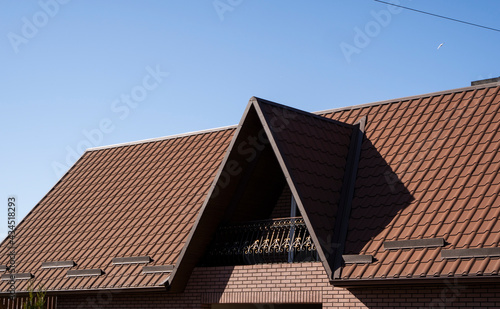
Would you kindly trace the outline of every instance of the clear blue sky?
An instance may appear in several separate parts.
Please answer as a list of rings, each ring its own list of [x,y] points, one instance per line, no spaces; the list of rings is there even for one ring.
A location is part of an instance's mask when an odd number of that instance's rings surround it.
[[[395,8],[370,0],[278,1],[238,0],[169,1],[25,0],[0,2],[0,102],[2,109],[0,127],[2,146],[0,154],[0,236],[5,236],[7,229],[7,196],[14,193],[19,197],[18,219],[23,218],[54,185],[62,173],[86,146],[114,144],[236,124],[251,96],[257,96],[309,111],[315,111],[467,86],[474,80],[499,76],[500,33]],[[500,2],[496,0],[473,1],[469,0],[393,0],[395,3],[499,29]]]

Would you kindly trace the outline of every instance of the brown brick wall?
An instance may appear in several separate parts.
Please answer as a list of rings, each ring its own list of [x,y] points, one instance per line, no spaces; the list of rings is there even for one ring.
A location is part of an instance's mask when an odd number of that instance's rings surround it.
[[[466,286],[450,281],[445,285],[424,287],[398,286],[387,288],[365,288],[347,289],[330,286],[321,263],[315,263],[275,264],[206,268],[196,268],[184,293],[172,295],[165,292],[149,293],[102,292],[98,294],[70,296],[58,296],[58,309],[69,308],[124,308],[197,308],[210,309],[209,303],[245,303],[249,304],[282,303],[322,303],[324,309],[343,308],[452,308],[456,307],[467,308],[500,308],[500,285],[496,283]],[[272,306],[256,306],[255,309],[268,308],[272,309]]]

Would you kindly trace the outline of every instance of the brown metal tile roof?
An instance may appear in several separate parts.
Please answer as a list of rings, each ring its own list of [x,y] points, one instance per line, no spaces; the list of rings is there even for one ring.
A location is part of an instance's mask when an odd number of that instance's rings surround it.
[[[500,94],[498,85],[487,85],[392,101],[345,110],[326,112],[323,116],[352,123],[361,116],[367,115],[366,137],[363,143],[345,250],[345,254],[360,254],[373,255],[376,262],[369,264],[346,264],[342,271],[341,280],[336,280],[334,284],[360,279],[462,277],[498,275],[500,257],[460,259],[441,259],[441,249],[490,248],[499,246],[500,236],[499,205],[500,133]],[[389,240],[429,239],[444,238],[447,243],[445,247],[389,250],[384,250],[383,242]]]
[[[32,272],[38,282],[42,282],[47,290],[60,290],[135,287],[154,287],[167,278],[169,274],[142,274],[143,264],[113,265],[111,260],[116,257],[150,256],[153,260],[148,266],[174,264],[202,203],[208,187],[211,183],[234,132],[234,127],[207,132],[87,151],[80,159],[17,227],[17,272]],[[66,277],[66,271],[77,269],[102,269],[105,275],[88,277]],[[41,269],[42,262],[73,260],[77,265],[70,268]],[[0,254],[7,263],[7,242],[3,242]],[[26,281],[18,281],[17,290],[26,290]],[[2,290],[7,290],[7,282],[0,282]]]
[[[320,240],[329,239],[336,219],[348,150],[348,133],[341,130],[351,126],[331,126],[326,118],[352,125],[363,117],[367,117],[348,223],[344,255],[373,255],[374,263],[350,263],[344,266],[334,284],[348,284],[354,281],[459,277],[463,278],[499,276],[500,258],[495,256],[456,259],[442,258],[440,251],[450,249],[498,248],[500,239],[500,177],[498,172],[500,168],[500,85],[496,83],[317,113],[318,118],[306,113],[296,115],[288,129],[273,133],[276,147],[283,156],[285,165],[312,229],[320,246],[324,245]],[[80,159],[18,226],[18,273],[30,273],[49,290],[80,290],[106,288],[156,287],[168,278],[169,274],[142,274],[142,264],[112,265],[114,257],[150,256],[154,261],[147,266],[175,264],[210,189],[235,132],[235,127],[87,151]],[[445,238],[445,246],[384,250],[384,241],[426,239]],[[103,269],[104,275],[88,277],[66,277],[68,269]],[[70,268],[41,269],[42,262],[73,260],[77,265]],[[261,115],[269,127],[275,111],[262,100]],[[0,265],[7,262],[7,242],[3,241],[0,250]],[[1,291],[7,291],[7,282],[0,282]],[[17,289],[26,289],[25,281],[20,281]],[[327,134],[334,127],[338,134]]]

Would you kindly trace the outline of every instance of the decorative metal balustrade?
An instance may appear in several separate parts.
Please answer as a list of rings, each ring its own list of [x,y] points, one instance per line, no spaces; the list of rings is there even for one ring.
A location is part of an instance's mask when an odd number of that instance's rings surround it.
[[[203,266],[244,265],[270,263],[300,262],[313,261],[317,261],[318,257],[315,244],[313,242],[302,217],[256,221],[220,226],[217,231],[214,239],[210,245],[202,262]]]

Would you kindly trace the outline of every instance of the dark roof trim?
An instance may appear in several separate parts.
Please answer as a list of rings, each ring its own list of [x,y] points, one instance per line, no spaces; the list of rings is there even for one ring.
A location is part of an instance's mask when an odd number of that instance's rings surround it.
[[[443,284],[452,285],[460,283],[470,284],[479,283],[485,283],[500,282],[500,276],[495,275],[489,276],[477,275],[479,276],[466,276],[448,277],[446,276],[436,277],[408,278],[374,279],[368,279],[330,280],[330,283],[334,286],[348,288],[362,287],[371,286],[369,287],[382,286],[407,285],[424,285],[426,286],[436,284]]]
[[[29,280],[33,278],[34,277],[33,274],[29,273],[14,273],[12,274],[4,274],[1,276],[1,280],[3,281],[7,281],[11,280],[11,276],[13,276],[15,280]]]
[[[500,257],[500,250],[499,246],[494,248],[488,248],[466,249],[450,249],[441,251],[441,257],[444,259],[478,258],[487,257]]]
[[[112,264],[115,265],[135,264],[146,264],[151,262],[152,261],[151,257],[147,256],[138,256],[136,257],[117,257],[112,259]]]
[[[44,269],[60,268],[69,267],[73,267],[77,264],[74,261],[70,260],[71,261],[57,261],[43,262],[41,268]]]
[[[345,264],[368,264],[373,262],[373,256],[371,255],[342,255],[343,260]]]
[[[156,266],[145,266],[142,271],[144,274],[163,273],[168,272],[172,272],[174,269],[174,265],[158,265]]]
[[[408,101],[430,97],[450,94],[458,92],[470,91],[487,88],[492,88],[500,86],[500,82],[496,83],[465,87],[448,90],[436,92],[427,93],[427,94],[418,95],[403,97],[395,99],[374,102],[370,103],[355,105],[344,107],[337,108],[318,111],[312,113],[319,115],[334,113],[342,111],[352,110],[375,106],[397,103],[404,101]]]
[[[8,267],[5,265],[0,265],[0,272],[7,271]]]
[[[351,141],[348,155],[341,194],[341,198],[339,202],[339,208],[338,217],[335,224],[335,231],[334,235],[339,235],[333,241],[339,245],[335,250],[333,265],[334,270],[333,277],[329,278],[340,278],[341,275],[344,249],[348,231],[348,225],[351,212],[352,200],[354,195],[354,191],[362,145],[367,117],[363,116],[356,124],[351,137]]]
[[[67,276],[70,277],[91,276],[99,276],[105,273],[100,269],[84,269],[82,270],[68,270],[67,272]]]
[[[445,240],[442,238],[431,238],[429,239],[418,239],[408,240],[390,241],[386,241],[382,244],[384,244],[384,249],[386,250],[405,249],[418,248],[441,247],[445,246]]]

